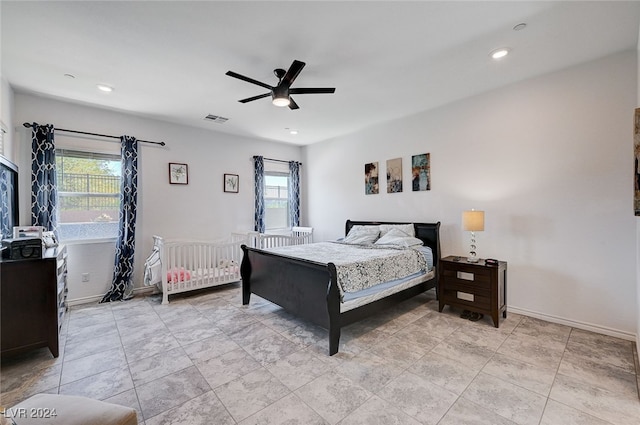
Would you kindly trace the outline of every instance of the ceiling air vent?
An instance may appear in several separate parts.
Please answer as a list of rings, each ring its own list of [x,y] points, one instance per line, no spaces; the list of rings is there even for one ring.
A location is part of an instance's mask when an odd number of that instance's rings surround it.
[[[209,114],[203,119],[207,120],[222,124],[229,120],[227,118],[215,115]]]

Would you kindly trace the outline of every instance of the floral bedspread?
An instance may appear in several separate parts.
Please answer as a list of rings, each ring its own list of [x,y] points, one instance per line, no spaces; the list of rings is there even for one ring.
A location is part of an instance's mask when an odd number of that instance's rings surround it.
[[[338,286],[342,295],[346,292],[356,292],[381,283],[401,278],[428,269],[427,262],[422,252],[416,248],[397,248],[387,246],[383,247],[375,245],[350,245],[337,242],[321,242],[317,243],[272,248],[267,251],[326,264],[330,262],[335,264],[338,278]]]

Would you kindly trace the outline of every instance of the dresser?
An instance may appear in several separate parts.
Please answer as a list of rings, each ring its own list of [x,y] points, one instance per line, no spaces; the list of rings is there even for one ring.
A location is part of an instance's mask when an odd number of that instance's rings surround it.
[[[499,327],[499,316],[502,312],[503,318],[507,317],[506,295],[507,277],[507,262],[499,261],[497,265],[487,265],[483,259],[476,263],[467,262],[466,257],[449,256],[440,260],[440,271],[438,283],[439,311],[441,312],[444,306],[448,305],[484,314],[490,315],[495,327]]]
[[[65,245],[45,250],[41,259],[10,260],[4,259],[0,260],[0,350],[3,357],[19,354],[37,348],[48,347],[54,357],[59,356],[59,334],[67,308],[66,303],[67,291],[67,253]]]

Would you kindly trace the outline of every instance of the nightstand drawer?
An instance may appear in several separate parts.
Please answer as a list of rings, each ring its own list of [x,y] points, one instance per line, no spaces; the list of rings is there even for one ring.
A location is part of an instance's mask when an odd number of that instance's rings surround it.
[[[444,279],[443,284],[444,288],[449,289],[454,291],[458,291],[489,297],[491,293],[491,286],[487,283],[486,285],[468,281],[455,279]]]
[[[482,310],[486,310],[490,309],[491,303],[491,293],[477,293],[455,290],[450,288],[446,288],[441,295],[445,304],[454,304],[471,307]]]
[[[490,274],[483,270],[475,270],[471,271],[459,270],[454,270],[445,268],[442,272],[441,278],[448,284],[466,284],[484,287],[488,289],[490,287],[491,279]]]
[[[461,278],[468,280],[479,280],[490,281],[490,270],[485,267],[481,267],[469,265],[461,264],[457,267],[452,267],[448,265],[444,267],[442,272],[445,277],[450,276]]]

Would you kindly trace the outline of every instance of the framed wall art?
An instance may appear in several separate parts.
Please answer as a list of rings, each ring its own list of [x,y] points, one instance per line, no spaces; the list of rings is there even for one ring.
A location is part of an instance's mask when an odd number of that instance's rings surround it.
[[[235,174],[224,174],[224,192],[237,193],[238,193],[239,189],[239,176]]]
[[[412,191],[425,191],[430,190],[430,154],[426,153],[412,156]]]
[[[387,193],[397,193],[402,192],[402,183],[403,185],[402,176],[402,158],[397,158],[395,159],[387,160]]]
[[[181,163],[169,163],[169,180],[170,184],[188,184],[188,165]]]
[[[378,162],[373,162],[365,164],[365,172],[364,176],[365,180],[365,194],[379,194],[379,173]]]

